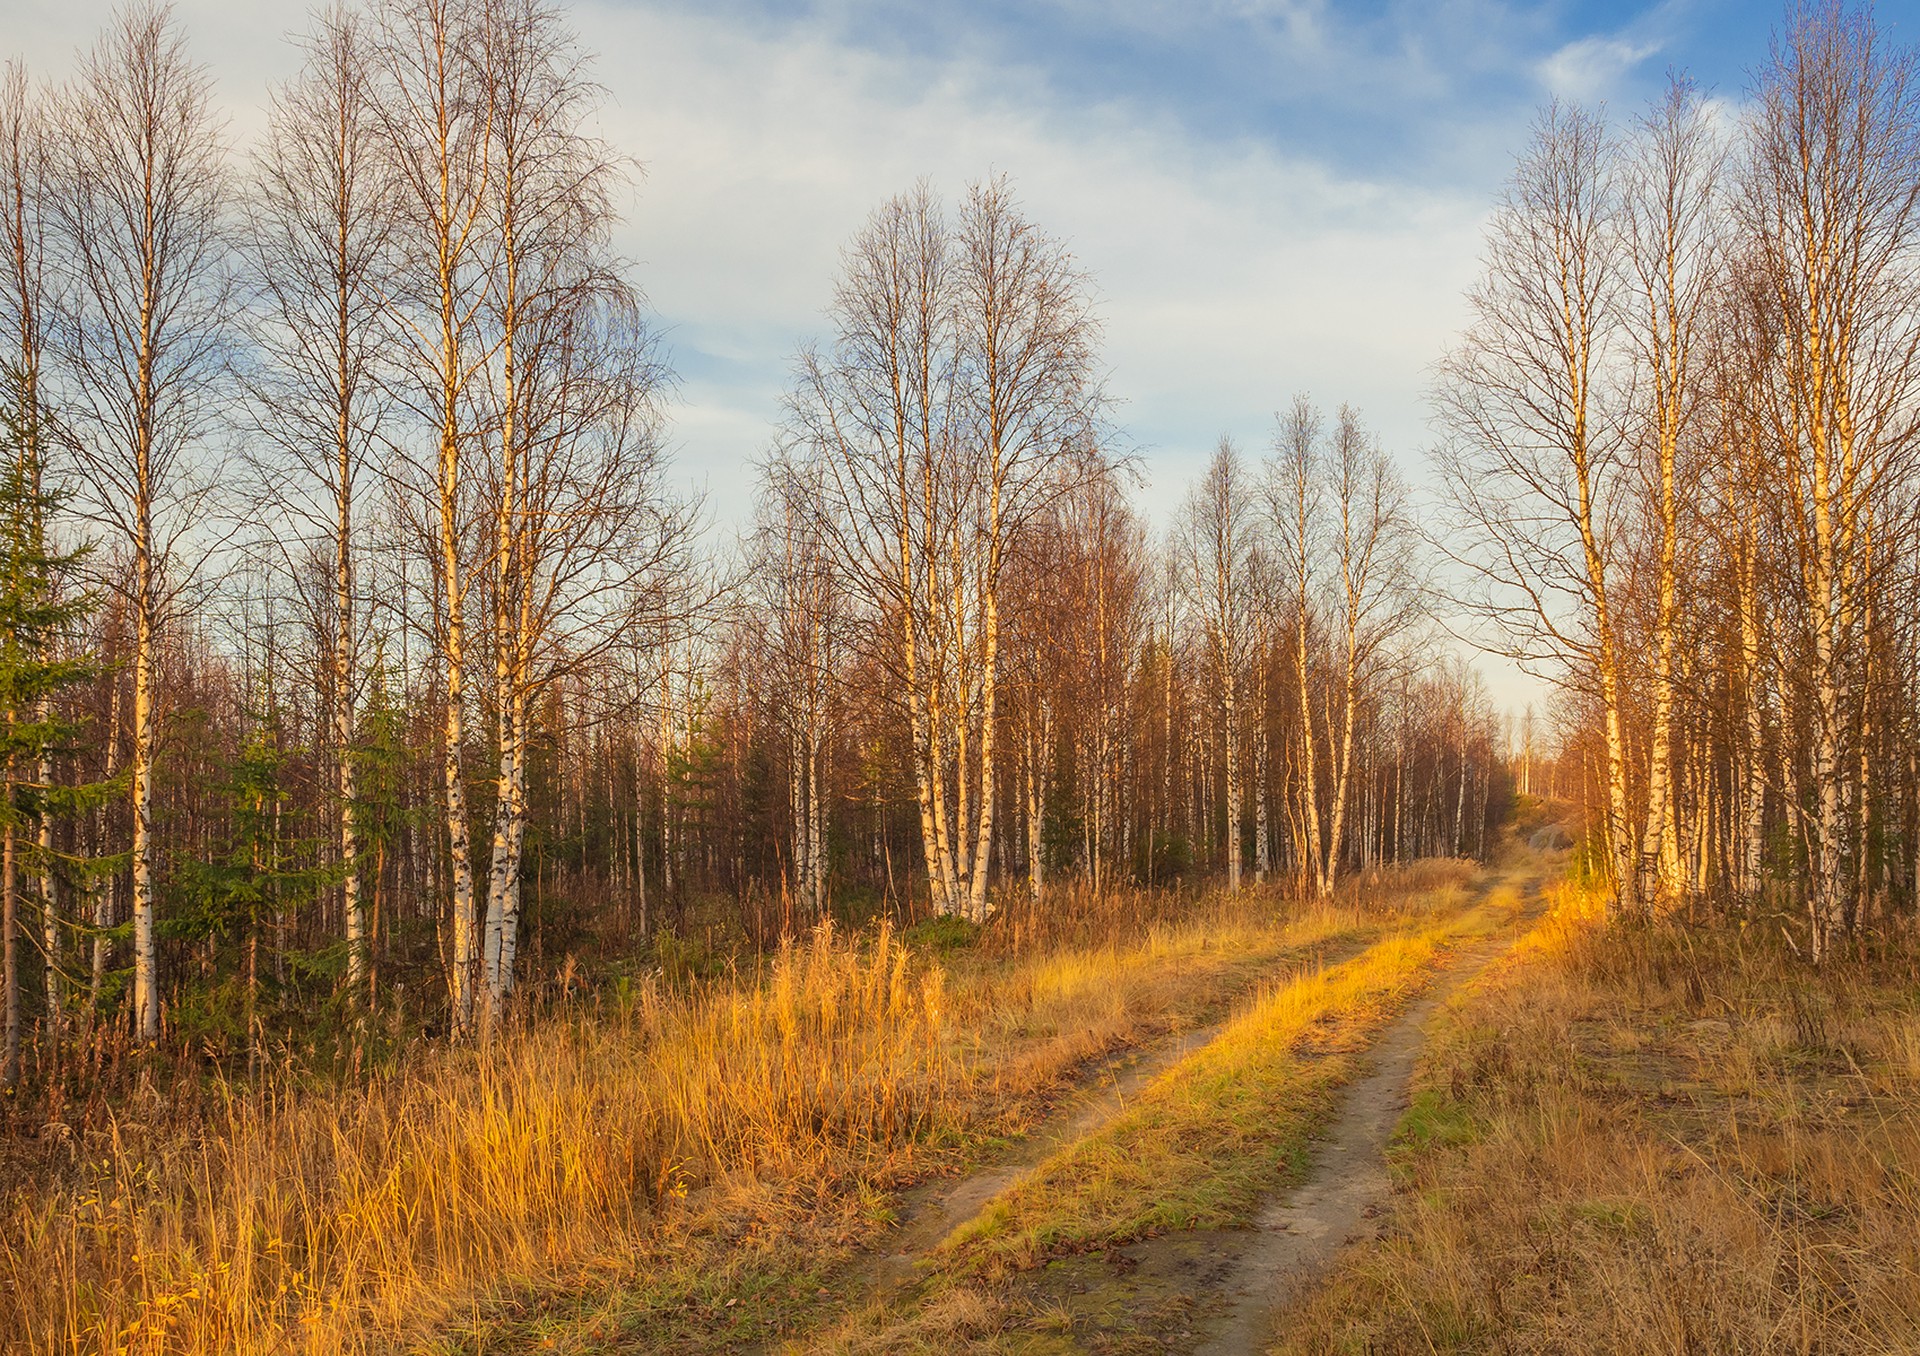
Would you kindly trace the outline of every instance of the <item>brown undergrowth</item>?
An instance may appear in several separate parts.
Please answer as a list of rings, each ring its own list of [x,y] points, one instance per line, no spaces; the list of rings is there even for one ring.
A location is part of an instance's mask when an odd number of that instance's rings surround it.
[[[1388,1232],[1348,1255],[1334,1280],[1279,1324],[1285,1352],[1890,1353],[1920,1348],[1920,955],[1912,948],[1815,972],[1755,929],[1599,926],[1585,897],[1565,889],[1552,913],[1506,962],[1458,997],[1436,1031],[1395,1150],[1401,1183]]]
[[[887,1226],[893,1187],[966,1161],[1019,1130],[1093,1058],[1217,1016],[1285,956],[1372,934],[1409,882],[1384,880],[1325,906],[1292,905],[1269,895],[1200,900],[1127,931],[1118,921],[1095,937],[977,945],[941,959],[913,949],[884,928],[852,938],[822,929],[742,973],[689,986],[654,980],[575,1013],[510,1027],[479,1047],[426,1049],[351,1091],[304,1088],[293,1078],[227,1097],[216,1112],[184,1119],[128,1108],[105,1129],[62,1149],[58,1170],[12,1186],[0,1202],[0,1344],[24,1351],[136,1353],[532,1349],[727,1350],[804,1325],[833,1264]],[[1466,877],[1461,864],[1425,868],[1412,883],[1428,888]]]

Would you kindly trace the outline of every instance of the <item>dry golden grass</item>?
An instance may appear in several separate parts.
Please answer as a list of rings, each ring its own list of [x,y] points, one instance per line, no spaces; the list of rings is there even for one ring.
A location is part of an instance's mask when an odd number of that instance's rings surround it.
[[[1398,1149],[1404,1182],[1385,1238],[1351,1253],[1333,1282],[1281,1325],[1289,1352],[1783,1352],[1888,1353],[1920,1350],[1920,970],[1912,953],[1813,972],[1766,941],[1734,930],[1599,928],[1591,901],[1563,889],[1556,909],[1501,967],[1457,999],[1431,1050]]]
[[[147,1135],[122,1123],[59,1188],[9,1201],[0,1263],[0,1324],[29,1350],[185,1351],[354,1350],[434,1328],[501,1278],[535,1278],[608,1245],[690,1190],[738,1175],[791,1176],[827,1162],[869,1162],[901,1144],[947,1131],[961,1073],[951,1053],[941,971],[919,967],[885,931],[861,949],[822,932],[773,958],[765,983],[733,985],[692,997],[645,985],[630,1005],[595,1022],[547,1023],[474,1050],[441,1052],[361,1091],[326,1098],[282,1090],[233,1101],[224,1122],[192,1135]]]
[[[1060,1144],[924,1257],[916,1279],[872,1296],[867,1303],[797,1344],[779,1348],[867,1356],[967,1351],[1080,1351],[1081,1321],[1072,1308],[1027,1283],[1052,1259],[1158,1234],[1239,1225],[1296,1171],[1307,1143],[1360,1054],[1426,978],[1445,946],[1510,919],[1519,902],[1510,890],[1497,890],[1464,914],[1466,869],[1451,866],[1418,873],[1419,888],[1376,892],[1362,913],[1372,924],[1347,939],[1346,958],[1306,964],[1253,987],[1212,1037],[1143,1086],[1100,1125]],[[1117,1316],[1120,1327],[1095,1339],[1096,1350],[1159,1349],[1127,1316]]]
[[[1289,955],[1348,945],[1379,924],[1396,884],[1387,881],[1319,908],[1284,905],[1270,895],[1190,906],[1127,937],[1117,924],[1098,940],[1047,940],[1010,954],[961,955],[944,967],[914,955],[888,932],[851,940],[824,930],[774,956],[756,973],[691,989],[646,983],[625,1004],[511,1028],[479,1048],[425,1050],[363,1088],[305,1090],[293,1079],[227,1100],[219,1115],[182,1123],[159,1113],[163,1093],[73,1146],[72,1161],[0,1198],[0,1345],[35,1353],[359,1352],[450,1340],[459,1351],[517,1345],[531,1332],[560,1332],[579,1350],[619,1335],[630,1349],[725,1348],[748,1312],[728,1298],[803,1315],[821,1270],[886,1226],[888,1189],[1019,1129],[1092,1058],[1213,1017]],[[577,1319],[547,1326],[557,1296]]]
[[[997,1090],[1013,1099],[1053,1086],[1087,1060],[1222,1016],[1228,1004],[1290,955],[1353,945],[1381,920],[1347,905],[1301,909],[1283,921],[1240,907],[1211,909],[1180,924],[1157,924],[1129,943],[1040,953],[1015,964],[994,963],[958,968],[952,979],[952,997],[958,1024],[978,1057],[989,1064]]]

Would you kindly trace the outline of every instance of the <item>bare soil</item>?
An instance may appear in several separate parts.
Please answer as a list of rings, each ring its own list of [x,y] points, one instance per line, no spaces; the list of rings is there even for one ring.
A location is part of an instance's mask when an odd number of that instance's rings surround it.
[[[1272,1317],[1322,1276],[1345,1245],[1375,1235],[1391,1191],[1385,1150],[1408,1104],[1409,1087],[1430,1018],[1451,993],[1504,949],[1492,938],[1463,950],[1432,989],[1389,1028],[1370,1050],[1367,1073],[1347,1086],[1337,1115],[1317,1143],[1312,1160],[1300,1185],[1269,1202],[1253,1230],[1240,1232],[1223,1252],[1233,1256],[1212,1288],[1208,1338],[1193,1349],[1198,1356],[1230,1356],[1267,1350],[1273,1338]]]

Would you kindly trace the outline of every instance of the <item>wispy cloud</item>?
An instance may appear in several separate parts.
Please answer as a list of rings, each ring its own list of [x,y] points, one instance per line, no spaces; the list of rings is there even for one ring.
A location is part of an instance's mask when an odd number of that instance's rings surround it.
[[[1598,101],[1610,94],[1623,76],[1661,51],[1661,44],[1649,41],[1631,41],[1614,37],[1591,36],[1569,43],[1553,53],[1540,63],[1540,82],[1556,96],[1582,102]]]

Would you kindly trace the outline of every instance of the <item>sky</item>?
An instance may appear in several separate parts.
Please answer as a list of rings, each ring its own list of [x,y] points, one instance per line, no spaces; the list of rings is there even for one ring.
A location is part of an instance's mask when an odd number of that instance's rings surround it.
[[[841,247],[877,203],[924,177],[952,197],[986,174],[1008,174],[1031,216],[1068,243],[1098,287],[1115,421],[1141,467],[1140,506],[1163,525],[1222,434],[1260,455],[1277,412],[1302,390],[1327,407],[1351,402],[1417,484],[1425,481],[1428,371],[1466,319],[1462,295],[1477,272],[1481,226],[1539,105],[1555,96],[1631,113],[1678,71],[1736,101],[1783,11],[1765,0],[1524,3],[1502,0],[578,0],[569,11],[607,95],[599,130],[638,163],[620,243],[650,301],[679,381],[670,416],[676,464],[724,532],[744,521],[797,347],[821,331]],[[301,7],[272,0],[177,0],[175,11],[215,81],[237,143],[256,135],[270,83],[290,76]],[[108,0],[0,0],[0,52],[58,80],[110,11]],[[1496,662],[1485,667],[1496,700],[1517,707],[1541,691]],[[1920,32],[1920,0],[1880,4],[1881,25],[1903,41]]]

